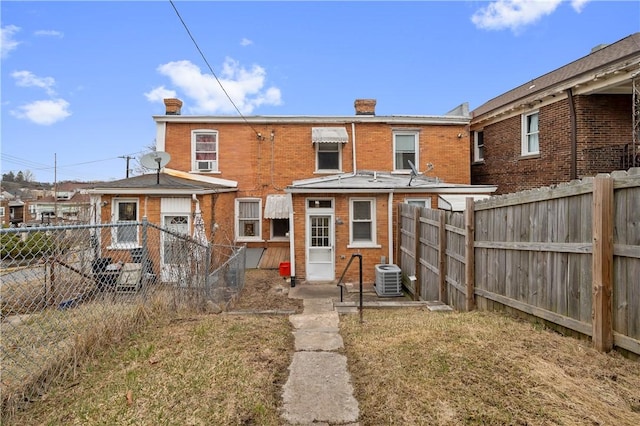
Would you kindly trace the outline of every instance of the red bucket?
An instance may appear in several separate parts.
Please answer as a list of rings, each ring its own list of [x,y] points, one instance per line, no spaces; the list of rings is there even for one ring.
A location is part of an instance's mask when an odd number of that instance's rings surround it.
[[[291,267],[290,262],[281,262],[279,265],[279,272],[280,276],[284,277],[288,277],[291,276]]]

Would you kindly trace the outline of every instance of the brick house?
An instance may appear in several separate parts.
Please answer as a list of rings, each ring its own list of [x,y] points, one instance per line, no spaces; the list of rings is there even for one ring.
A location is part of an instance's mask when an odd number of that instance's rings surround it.
[[[356,99],[354,116],[198,116],[181,114],[182,102],[177,99],[165,99],[166,114],[153,117],[156,123],[156,150],[170,154],[170,160],[158,175],[154,173],[100,185],[91,191],[101,221],[140,220],[144,215],[151,222],[166,226],[178,216],[186,234],[193,230],[192,218],[197,205],[201,208],[210,240],[217,243],[234,242],[248,246],[248,266],[277,268],[280,261],[290,261],[292,280],[330,281],[339,277],[346,262],[353,253],[363,254],[364,281],[374,281],[374,265],[383,261],[393,263],[394,238],[393,219],[399,201],[456,210],[465,196],[486,197],[496,189],[492,185],[470,186],[470,146],[466,143],[469,123],[468,109],[465,104],[444,115],[398,116],[375,116],[375,99]],[[359,272],[354,268],[345,278],[356,281]]]
[[[640,128],[640,33],[635,33],[612,44],[594,47],[588,55],[528,82],[488,101],[471,112],[470,130],[472,163],[472,184],[493,184],[498,186],[498,194],[551,185],[597,174],[640,166],[640,159],[638,143]]]

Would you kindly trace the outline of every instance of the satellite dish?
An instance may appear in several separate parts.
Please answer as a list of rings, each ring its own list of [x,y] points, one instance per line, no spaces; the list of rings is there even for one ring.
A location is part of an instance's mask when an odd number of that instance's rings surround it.
[[[165,152],[160,151],[158,152],[154,152],[148,153],[144,155],[140,158],[140,162],[143,167],[150,169],[156,170],[161,168],[168,164],[170,160],[170,155]]]
[[[160,169],[166,165],[167,165],[170,160],[170,155],[165,152],[160,151],[156,152],[153,152],[143,155],[140,160],[141,165],[146,168],[151,169],[155,169],[157,174],[157,184],[159,184],[159,177]]]
[[[411,170],[411,175],[410,180],[408,184],[408,186],[410,186],[413,178],[419,174],[415,166],[411,161],[412,160],[407,160]]]

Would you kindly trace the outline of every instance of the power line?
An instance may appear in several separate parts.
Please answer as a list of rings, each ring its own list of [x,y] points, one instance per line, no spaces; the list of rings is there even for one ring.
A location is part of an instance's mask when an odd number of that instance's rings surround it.
[[[240,116],[245,122],[254,132],[259,138],[260,134],[251,124],[241,112],[232,99],[229,95],[206,58],[185,22],[178,11],[173,1],[174,0],[169,0],[175,12],[180,20],[182,24],[195,46],[213,76],[226,96]]]
[[[42,163],[40,163],[18,157],[4,153],[1,154],[3,163],[5,162],[19,165],[32,171],[55,171],[60,172],[60,169],[65,169],[84,165],[104,162],[126,157],[132,158],[145,151],[140,151],[123,156],[106,158],[106,159],[93,160],[59,166],[53,166]],[[2,173],[7,173],[12,171],[17,172],[22,170],[17,169],[4,171]],[[74,174],[70,172],[62,173],[65,175],[70,176],[74,176]]]

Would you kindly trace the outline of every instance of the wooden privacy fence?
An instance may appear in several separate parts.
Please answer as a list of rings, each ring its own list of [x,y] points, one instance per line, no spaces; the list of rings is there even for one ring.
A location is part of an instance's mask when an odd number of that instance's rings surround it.
[[[405,285],[416,299],[442,301],[459,310],[495,310],[514,309],[591,337],[596,348],[605,352],[615,346],[640,354],[640,169],[636,168],[625,172],[615,172],[551,187],[494,197],[474,203],[469,197],[463,214],[399,204],[397,261],[402,270]]]

